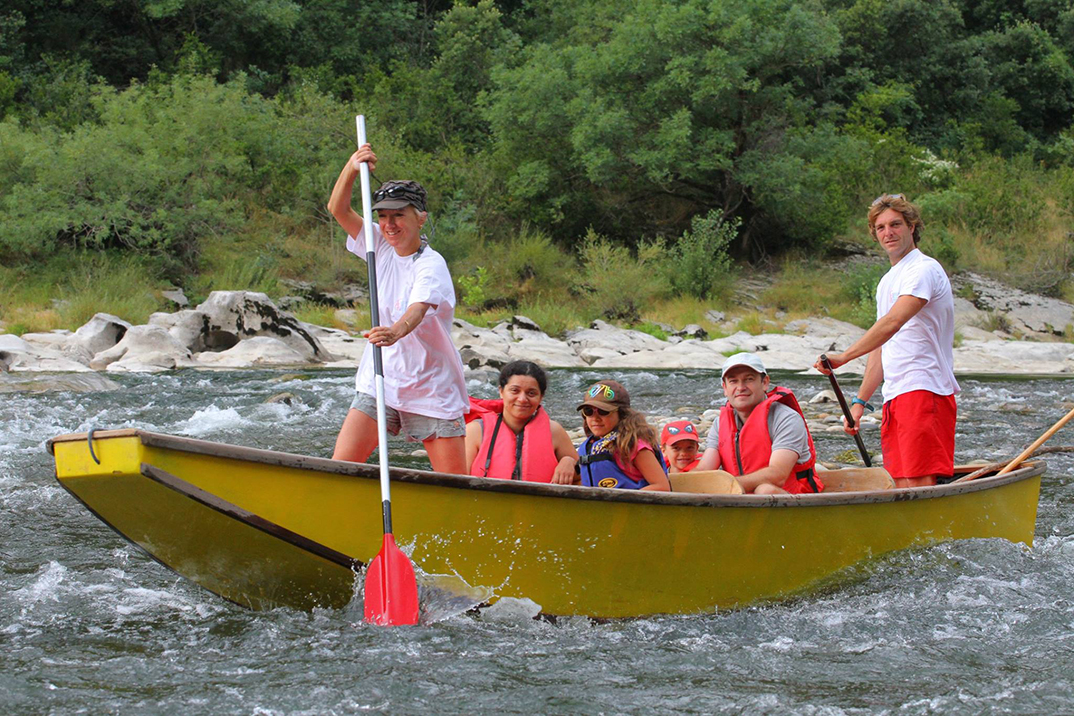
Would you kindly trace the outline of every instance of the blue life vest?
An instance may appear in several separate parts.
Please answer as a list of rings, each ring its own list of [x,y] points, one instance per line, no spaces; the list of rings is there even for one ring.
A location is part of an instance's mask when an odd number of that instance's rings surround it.
[[[650,484],[643,478],[636,480],[625,474],[611,452],[605,452],[590,454],[590,448],[595,439],[592,435],[576,448],[580,457],[578,465],[583,486],[628,489],[640,489]],[[662,469],[667,473],[667,467],[661,452],[653,450]]]

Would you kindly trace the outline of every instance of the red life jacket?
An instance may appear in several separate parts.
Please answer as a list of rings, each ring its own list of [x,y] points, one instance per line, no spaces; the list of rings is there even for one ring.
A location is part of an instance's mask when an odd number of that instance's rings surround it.
[[[718,450],[722,468],[736,476],[751,473],[769,466],[773,445],[768,430],[768,415],[773,404],[779,402],[792,408],[804,419],[804,415],[793,393],[788,388],[774,387],[763,402],[756,406],[740,430],[734,410],[728,402],[721,411],[718,438]],[[815,450],[812,437],[806,425],[810,454],[807,462],[796,464],[781,487],[792,494],[819,492],[823,491],[823,484],[815,475]]]
[[[557,463],[551,435],[550,420],[546,411],[541,407],[523,429],[522,434],[516,435],[502,419],[502,402],[499,413],[477,409],[482,421],[482,442],[469,471],[471,476],[550,483]],[[520,461],[522,468],[516,469]],[[488,455],[491,447],[491,461]]]

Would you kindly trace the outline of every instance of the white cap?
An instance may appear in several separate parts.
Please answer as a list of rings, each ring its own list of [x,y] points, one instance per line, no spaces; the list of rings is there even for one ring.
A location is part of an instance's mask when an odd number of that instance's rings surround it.
[[[759,357],[752,353],[746,352],[741,352],[728,357],[723,364],[721,375],[721,379],[725,376],[728,371],[737,366],[745,366],[762,375],[766,374],[765,368]]]

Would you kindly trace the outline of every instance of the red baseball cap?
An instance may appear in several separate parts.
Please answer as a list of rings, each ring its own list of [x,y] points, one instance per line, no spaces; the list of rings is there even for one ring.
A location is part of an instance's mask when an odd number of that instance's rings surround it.
[[[663,428],[661,434],[661,445],[668,445],[676,443],[683,440],[691,440],[695,442],[699,442],[699,438],[697,434],[697,429],[690,420],[680,420],[667,423]]]

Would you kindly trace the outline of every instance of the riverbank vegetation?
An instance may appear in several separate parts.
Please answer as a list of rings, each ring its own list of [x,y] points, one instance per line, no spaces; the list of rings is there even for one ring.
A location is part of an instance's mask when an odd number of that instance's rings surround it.
[[[484,323],[522,312],[553,333],[599,317],[658,331],[690,321],[717,330],[707,311],[718,308],[749,327],[820,312],[866,325],[878,269],[834,269],[826,260],[850,250],[872,251],[863,216],[872,198],[885,191],[903,192],[921,205],[927,224],[922,247],[952,271],[980,271],[1026,289],[1074,300],[1074,232],[1074,9],[1062,1],[701,0],[622,2],[355,2],[351,0],[193,0],[44,4],[14,0],[0,12],[0,318],[9,332],[75,327],[99,309],[137,321],[166,306],[159,289],[180,285],[195,302],[214,289],[254,289],[276,297],[289,293],[283,279],[303,279],[327,290],[364,281],[365,264],[349,255],[324,205],[340,167],[354,147],[353,114],[363,112],[379,157],[378,179],[416,177],[430,190],[432,243],[450,262],[465,317]],[[744,300],[742,279],[764,273],[770,287]]]

